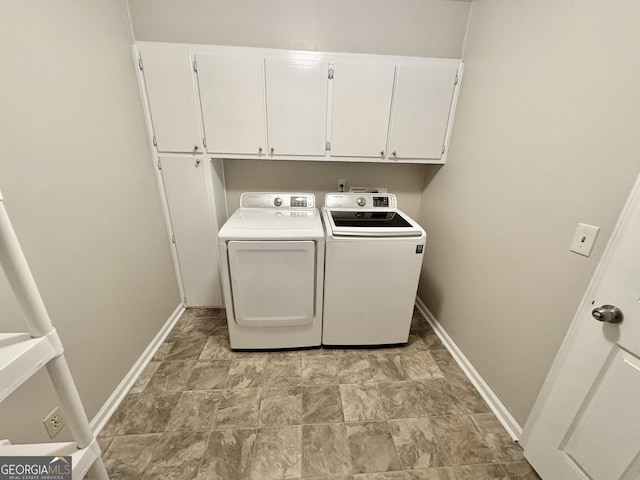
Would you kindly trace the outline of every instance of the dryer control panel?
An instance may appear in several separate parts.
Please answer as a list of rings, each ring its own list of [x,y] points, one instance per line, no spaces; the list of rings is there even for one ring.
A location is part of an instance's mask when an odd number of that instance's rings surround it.
[[[241,195],[240,207],[245,208],[261,208],[284,209],[304,209],[315,208],[315,195],[307,193],[301,193],[261,192],[246,192]]]

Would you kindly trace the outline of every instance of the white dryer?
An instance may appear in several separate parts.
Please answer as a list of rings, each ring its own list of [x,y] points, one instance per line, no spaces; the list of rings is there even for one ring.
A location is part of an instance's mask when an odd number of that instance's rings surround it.
[[[276,349],[320,346],[321,342],[322,328],[325,241],[321,215],[316,207],[314,195],[303,193],[276,193],[253,192],[242,194],[240,208],[231,215],[218,233],[221,274],[231,349]]]
[[[327,231],[326,246],[323,333],[323,344],[329,346],[381,345],[407,343],[426,239],[426,233],[416,222],[397,208],[396,198],[393,194],[339,193],[326,195],[323,216]]]

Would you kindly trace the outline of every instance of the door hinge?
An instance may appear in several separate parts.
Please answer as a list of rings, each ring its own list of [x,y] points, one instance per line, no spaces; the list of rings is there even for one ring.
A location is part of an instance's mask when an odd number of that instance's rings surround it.
[[[157,162],[157,166],[159,170],[162,170],[161,162],[159,159]]]
[[[175,244],[176,244],[175,235],[172,235],[171,240],[172,243]]]
[[[139,57],[138,62],[139,69],[142,71],[143,69],[143,62],[141,57]]]
[[[207,145],[206,140],[203,136],[202,141],[203,145],[206,149]]]
[[[333,68],[329,68],[328,73],[328,77],[329,79],[333,79],[334,77],[334,70]]]
[[[325,144],[325,149],[326,151],[330,151],[331,149],[331,142],[327,141]]]
[[[193,66],[194,72],[197,72],[198,71],[197,67],[197,63],[195,59],[193,61]]]
[[[445,151],[445,145],[443,145],[441,153],[444,155]]]
[[[459,78],[457,72],[456,74],[454,84],[454,86],[458,84]]]
[[[154,135],[152,139],[153,145],[157,147],[157,140],[155,136]]]

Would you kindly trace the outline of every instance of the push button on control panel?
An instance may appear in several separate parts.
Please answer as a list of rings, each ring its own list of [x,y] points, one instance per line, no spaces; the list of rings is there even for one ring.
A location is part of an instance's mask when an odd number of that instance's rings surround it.
[[[299,197],[291,197],[290,202],[290,206],[293,207],[301,207],[306,208],[307,206],[307,197],[297,196]]]

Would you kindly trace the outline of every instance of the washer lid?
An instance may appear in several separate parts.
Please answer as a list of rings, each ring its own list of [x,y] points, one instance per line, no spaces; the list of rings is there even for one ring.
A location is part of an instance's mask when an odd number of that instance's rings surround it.
[[[241,208],[234,212],[220,230],[218,236],[220,240],[270,240],[275,239],[284,240],[305,239],[324,240],[324,230],[319,212],[316,208],[294,209],[247,208]]]
[[[336,227],[375,228],[383,228],[385,229],[402,227],[400,228],[413,227],[398,211],[341,211],[328,210]]]
[[[330,193],[325,196],[325,206],[323,210],[325,223],[333,236],[387,237],[421,236],[425,234],[423,229],[412,219],[396,208],[397,203],[395,195],[391,194],[343,193]]]

